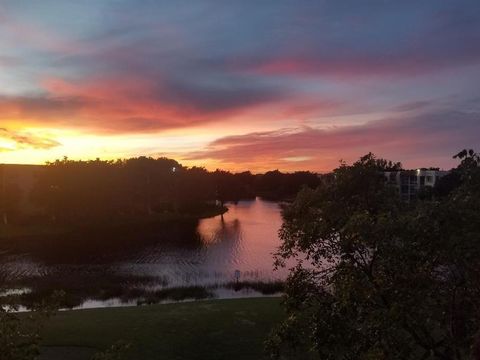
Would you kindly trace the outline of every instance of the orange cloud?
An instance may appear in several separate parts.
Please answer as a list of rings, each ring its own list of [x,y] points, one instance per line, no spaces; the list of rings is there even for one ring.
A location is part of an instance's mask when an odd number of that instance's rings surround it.
[[[221,120],[226,121],[234,115],[278,102],[284,98],[283,91],[267,88],[244,85],[224,87],[198,84],[185,84],[159,78],[152,79],[132,76],[115,77],[103,76],[104,77],[87,78],[80,81],[69,81],[59,78],[47,78],[42,81],[43,91],[35,95],[12,96],[0,96],[0,120],[11,121],[18,118],[24,125],[37,125],[49,127],[78,128],[103,133],[130,133],[189,127]],[[322,106],[330,106],[326,101]]]
[[[1,151],[12,151],[20,149],[30,148],[37,149],[50,149],[61,145],[58,141],[48,138],[28,133],[8,130],[5,128],[0,128],[0,139],[5,141],[10,142],[14,145],[14,148],[7,148],[3,147]]]

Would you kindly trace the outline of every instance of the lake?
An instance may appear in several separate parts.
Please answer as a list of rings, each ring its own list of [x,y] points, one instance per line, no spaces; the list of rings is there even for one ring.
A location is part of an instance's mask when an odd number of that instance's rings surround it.
[[[279,203],[257,199],[228,205],[229,211],[222,216],[192,221],[168,224],[147,233],[105,235],[91,239],[82,238],[78,236],[59,241],[46,241],[41,244],[32,244],[27,248],[3,249],[0,255],[0,267],[9,289],[2,294],[23,296],[22,302],[32,301],[56,289],[63,289],[67,291],[71,307],[85,307],[106,306],[138,303],[138,299],[155,294],[157,300],[202,298],[202,291],[198,288],[209,288],[208,296],[223,297],[236,297],[257,296],[261,293],[253,286],[236,286],[235,284],[269,283],[285,279],[286,269],[274,271],[272,255],[280,243],[278,232],[282,223]],[[189,288],[193,290],[182,295],[167,289]],[[268,294],[276,293],[271,288]]]

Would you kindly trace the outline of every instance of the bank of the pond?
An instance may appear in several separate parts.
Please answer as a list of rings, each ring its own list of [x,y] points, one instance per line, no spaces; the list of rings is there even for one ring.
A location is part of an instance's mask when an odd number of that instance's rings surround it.
[[[112,276],[103,278],[99,284],[96,278],[92,276],[82,280],[69,277],[73,280],[69,287],[66,279],[57,279],[53,277],[48,281],[44,279],[39,280],[31,279],[27,282],[23,282],[24,287],[19,287],[0,290],[0,307],[16,306],[21,312],[30,310],[43,301],[48,301],[55,292],[61,292],[58,305],[63,310],[97,308],[117,306],[130,306],[149,305],[168,302],[219,299],[248,298],[267,296],[280,296],[284,291],[284,281],[234,281],[203,286],[197,285],[174,287],[169,287],[159,279],[144,277],[118,277]],[[35,287],[34,281],[38,281]],[[108,282],[108,286],[103,285]]]
[[[0,225],[0,238],[3,242],[11,240],[17,241],[22,239],[29,240],[35,240],[74,234],[93,234],[109,232],[111,233],[129,231],[147,230],[152,227],[160,226],[165,223],[183,221],[204,219],[221,215],[228,211],[227,207],[213,206],[196,213],[158,213],[147,216],[123,217],[119,217],[113,218],[108,221],[94,222],[83,224],[64,225],[48,223],[16,224],[6,225]]]
[[[49,321],[43,333],[43,353],[40,360],[87,359],[98,350],[102,350],[119,341],[130,343],[131,347],[126,358],[130,360],[177,359],[207,360],[224,359],[234,360],[263,359],[263,342],[273,327],[283,319],[284,315],[279,298],[254,298],[252,299],[218,300],[134,307],[67,311],[59,313]]]

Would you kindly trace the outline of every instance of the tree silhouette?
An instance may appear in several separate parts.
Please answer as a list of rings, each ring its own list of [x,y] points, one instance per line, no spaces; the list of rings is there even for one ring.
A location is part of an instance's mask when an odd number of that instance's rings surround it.
[[[474,152],[460,152],[461,164],[456,168],[460,183],[446,195],[433,201],[423,200],[403,204],[383,179],[383,171],[388,163],[369,154],[351,165],[342,163],[328,180],[315,190],[306,189],[299,193],[295,201],[283,210],[284,223],[280,233],[283,243],[278,252],[277,265],[283,265],[285,261],[296,257],[304,260],[291,273],[287,281],[285,303],[288,314],[287,319],[272,335],[268,343],[272,357],[291,359],[312,358],[335,359],[470,359],[474,339],[479,330],[480,264],[480,161]]]

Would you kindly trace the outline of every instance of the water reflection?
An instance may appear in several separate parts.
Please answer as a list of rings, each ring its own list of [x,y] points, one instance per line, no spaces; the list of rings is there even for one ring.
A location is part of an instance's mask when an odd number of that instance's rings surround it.
[[[72,301],[72,306],[79,305],[87,299],[110,299],[123,296],[127,288],[130,295],[140,288],[146,290],[192,286],[212,286],[233,281],[235,271],[240,270],[241,281],[271,281],[284,278],[286,274],[282,271],[274,272],[272,254],[279,244],[278,231],[281,225],[280,207],[277,203],[258,200],[229,205],[229,210],[225,215],[198,221],[177,222],[139,231],[97,235],[80,234],[54,239],[50,238],[41,243],[14,244],[4,249],[0,256],[1,276],[14,288],[30,288],[35,292],[45,293],[53,289],[67,289],[79,294]],[[216,287],[216,294],[225,297],[224,291]]]
[[[279,244],[278,231],[281,225],[280,209],[277,203],[256,200],[241,202],[229,206],[229,211],[223,216],[201,220],[198,225],[196,231],[201,241],[198,247],[180,247],[170,242],[159,242],[145,248],[134,256],[134,262],[126,262],[119,265],[119,271],[131,274],[161,276],[167,278],[170,284],[175,286],[184,285],[204,285],[233,280],[234,270],[240,270],[242,279],[249,280],[271,280],[280,278],[284,275],[280,272],[273,272],[273,263],[272,254]]]

